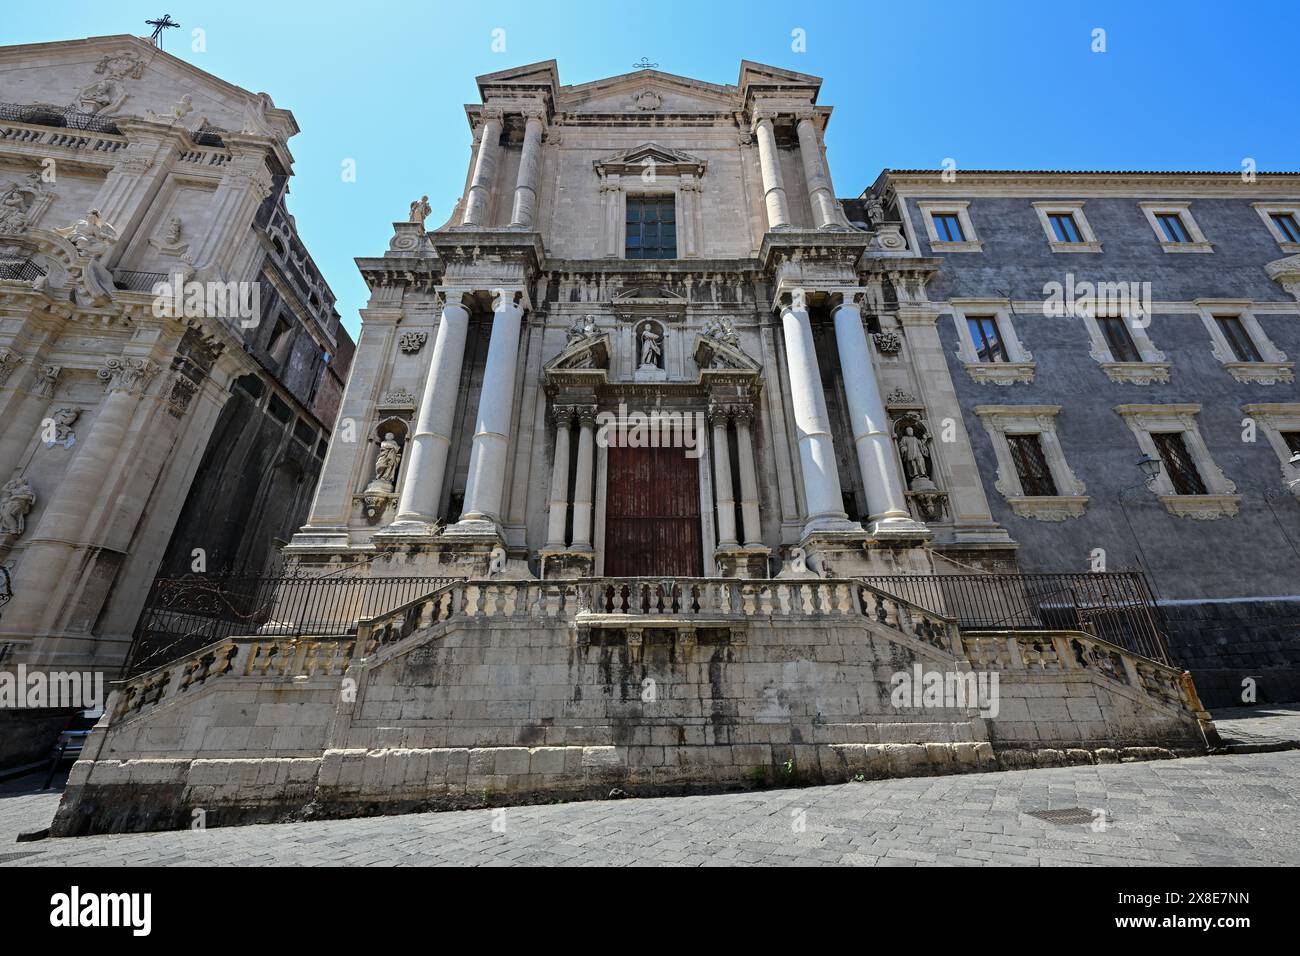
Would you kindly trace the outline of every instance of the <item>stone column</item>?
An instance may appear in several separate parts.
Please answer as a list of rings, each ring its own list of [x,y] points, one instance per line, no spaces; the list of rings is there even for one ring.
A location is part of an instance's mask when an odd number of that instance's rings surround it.
[[[102,217],[116,229],[118,243],[106,266],[123,254],[171,170],[182,146],[182,130],[141,120],[123,120],[118,125],[129,142],[126,148],[114,154],[115,163],[101,185],[90,208],[98,209]]]
[[[554,408],[553,413],[556,428],[555,455],[553,467],[547,543],[545,547],[549,549],[564,549],[565,537],[568,502],[568,488],[571,422],[573,418],[573,407],[562,406]]]
[[[528,112],[514,198],[511,225],[531,229],[534,225],[536,201],[536,190],[539,172],[541,145],[544,124],[541,111]]]
[[[516,292],[499,293],[493,304],[494,316],[469,464],[463,517],[458,524],[475,523],[490,524],[493,532],[500,519],[514,396],[521,322],[525,306],[515,301]]]
[[[759,498],[756,474],[756,464],[751,435],[751,425],[754,413],[752,408],[745,406],[736,409],[733,416],[737,431],[739,472],[744,545],[748,548],[762,546],[759,510]]]
[[[801,156],[813,218],[814,226],[818,229],[838,225],[837,206],[823,162],[819,138],[814,120],[810,114],[798,118],[797,131]]]
[[[790,222],[787,200],[776,146],[772,118],[763,116],[755,122],[754,130],[758,143],[760,163],[769,230],[789,226]]]
[[[395,523],[390,530],[403,530],[395,525],[418,522],[419,529],[436,518],[445,475],[466,340],[469,314],[458,294],[451,292],[443,308],[425,381],[415,429],[405,449],[403,466],[405,473]]]
[[[463,225],[484,225],[489,212],[500,151],[499,143],[503,125],[503,118],[499,110],[485,108],[482,112],[479,147],[468,197],[462,221]]]
[[[248,232],[258,206],[268,194],[272,184],[271,175],[267,168],[265,148],[260,141],[231,134],[225,140],[232,154],[231,160],[223,167],[224,173],[210,203],[207,219],[213,226],[200,232],[189,252],[199,271],[209,270],[223,278],[243,236]]]
[[[712,438],[718,524],[718,548],[734,548],[738,546],[735,521],[735,508],[727,428],[730,410],[720,406],[710,406],[709,417],[712,427]]]
[[[571,550],[592,551],[592,525],[594,474],[594,431],[596,410],[594,406],[584,406],[576,409],[580,426],[573,505],[573,538]]]
[[[796,426],[806,502],[807,521],[804,528],[804,535],[821,530],[844,531],[856,527],[848,520],[844,511],[827,411],[807,308],[800,299],[781,310],[793,414]]]
[[[0,407],[4,413],[4,426],[0,433],[0,485],[11,478],[16,471],[33,435],[40,429],[56,387],[61,368],[41,361],[47,356],[47,349],[41,348],[39,353],[21,365],[17,364],[20,360],[16,353],[12,353],[16,366],[13,393],[8,401],[0,400]]]
[[[859,307],[853,301],[845,301],[834,308],[833,317],[839,356],[856,454],[865,492],[870,524],[869,533],[896,532],[926,533],[926,529],[911,518],[895,458],[895,449],[888,418],[880,393]]]

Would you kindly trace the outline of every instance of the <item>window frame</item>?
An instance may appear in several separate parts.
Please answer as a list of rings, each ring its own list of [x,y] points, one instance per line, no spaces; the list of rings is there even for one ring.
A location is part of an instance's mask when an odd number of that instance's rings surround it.
[[[1251,204],[1260,216],[1270,234],[1278,244],[1281,251],[1292,253],[1300,252],[1300,240],[1294,240],[1287,237],[1272,217],[1274,214],[1289,215],[1300,230],[1300,203],[1294,202],[1256,202]]]
[[[1042,226],[1052,252],[1057,253],[1102,253],[1102,244],[1097,238],[1085,213],[1083,200],[1053,200],[1051,201],[1034,201],[1032,205]],[[1077,242],[1063,241],[1057,237],[1051,221],[1052,216],[1067,215],[1072,219],[1081,239]]]
[[[1242,405],[1242,411],[1256,422],[1257,430],[1262,430],[1266,440],[1276,455],[1279,463],[1282,487],[1300,499],[1300,467],[1289,464],[1292,452],[1284,433],[1300,433],[1300,402],[1294,403],[1254,403]]]
[[[1046,521],[1060,521],[1084,515],[1089,499],[1085,486],[1069,466],[1059,439],[1056,422],[1061,409],[1060,405],[977,405],[974,409],[992,443],[997,464],[997,477],[994,486],[1018,516]],[[1028,495],[1017,468],[1010,439],[1031,436],[1036,437],[1057,494],[1051,495]]]
[[[1226,477],[1214,460],[1199,430],[1198,417],[1201,407],[1200,403],[1164,404],[1119,404],[1113,408],[1130,428],[1142,453],[1163,461],[1160,473],[1147,486],[1169,513],[1176,516],[1205,520],[1236,516],[1239,512],[1240,500],[1235,483]],[[1174,487],[1152,434],[1182,432],[1184,443],[1206,490],[1205,494],[1179,494]]]
[[[1287,355],[1275,346],[1264,331],[1253,311],[1251,302],[1242,300],[1198,299],[1195,304],[1211,339],[1211,353],[1237,382],[1271,385],[1281,382],[1294,382],[1295,362],[1288,360]],[[1220,316],[1230,316],[1238,319],[1256,353],[1261,357],[1259,361],[1243,360],[1238,357],[1227,337],[1219,320]]]
[[[1151,317],[1149,315],[1145,324],[1134,324],[1133,320],[1120,315],[1099,315],[1080,313],[1092,345],[1090,355],[1099,365],[1110,380],[1117,383],[1144,385],[1169,382],[1171,363],[1167,361],[1166,355],[1155,346],[1147,332]],[[1102,326],[1101,320],[1112,318],[1122,320],[1140,357],[1135,361],[1122,361],[1115,356]]]
[[[959,345],[956,355],[973,379],[978,382],[1008,385],[1019,382],[1028,384],[1033,381],[1035,366],[1032,353],[1021,342],[1011,315],[1010,301],[1002,299],[959,299],[950,301],[949,306],[957,326]],[[970,319],[988,316],[992,318],[996,325],[1007,361],[986,361],[981,358],[969,326]]]
[[[1213,245],[1206,238],[1192,213],[1190,201],[1143,201],[1138,204],[1145,215],[1156,238],[1166,253],[1213,253]],[[1176,215],[1189,238],[1188,242],[1171,241],[1167,237],[1157,218],[1163,215]]]
[[[627,261],[651,261],[670,262],[681,258],[678,241],[678,202],[674,192],[629,192],[625,197],[623,205],[623,259]],[[674,254],[671,258],[660,256],[649,257],[643,256],[633,257],[629,255],[629,227],[633,221],[628,218],[630,210],[635,203],[651,203],[660,208],[670,205],[673,213],[672,224],[674,241],[672,247]],[[655,221],[660,228],[661,235],[660,244],[654,248],[661,250],[665,248],[662,243],[662,227],[666,220],[660,219]],[[643,218],[634,221],[640,224],[647,221]]]
[[[969,212],[969,201],[963,200],[922,200],[915,203],[922,218],[931,250],[938,252],[982,252],[983,242],[979,239]],[[935,214],[957,216],[964,238],[960,241],[953,241],[940,238],[933,218]]]

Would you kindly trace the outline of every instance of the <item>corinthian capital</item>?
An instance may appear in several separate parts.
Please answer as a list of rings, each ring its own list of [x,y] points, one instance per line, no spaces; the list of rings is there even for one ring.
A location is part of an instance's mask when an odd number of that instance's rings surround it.
[[[120,391],[143,394],[150,382],[160,369],[158,365],[146,359],[109,357],[97,372],[97,377],[106,383],[106,390],[110,393]]]

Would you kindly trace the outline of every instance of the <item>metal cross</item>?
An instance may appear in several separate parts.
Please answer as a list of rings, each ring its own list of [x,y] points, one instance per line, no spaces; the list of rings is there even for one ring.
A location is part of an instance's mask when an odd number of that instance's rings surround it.
[[[643,56],[640,61],[632,64],[636,69],[648,69],[657,67],[660,64],[649,62],[647,58]]]
[[[169,28],[177,28],[182,25],[177,22],[172,20],[169,14],[164,14],[160,19],[146,20],[146,24],[154,27],[151,39],[155,46],[160,46],[160,38],[163,31]]]

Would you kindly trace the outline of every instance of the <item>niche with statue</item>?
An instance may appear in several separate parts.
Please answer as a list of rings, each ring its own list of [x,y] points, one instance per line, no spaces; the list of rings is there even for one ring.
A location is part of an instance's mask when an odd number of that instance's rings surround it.
[[[360,497],[364,515],[373,522],[379,520],[388,507],[395,506],[397,484],[408,434],[408,424],[400,418],[393,417],[381,421],[376,427],[370,441],[374,446],[368,483]]]

